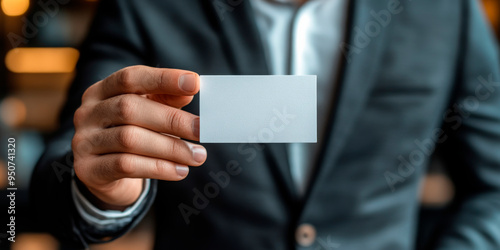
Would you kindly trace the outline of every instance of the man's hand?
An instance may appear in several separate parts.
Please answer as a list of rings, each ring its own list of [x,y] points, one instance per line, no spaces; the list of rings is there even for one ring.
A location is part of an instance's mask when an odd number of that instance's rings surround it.
[[[72,148],[74,155],[74,170],[80,181],[86,185],[90,192],[106,205],[100,207],[106,209],[123,209],[132,204],[137,200],[142,190],[143,178],[148,178],[175,181],[181,180],[186,177],[189,171],[188,166],[200,166],[206,159],[207,152],[203,146],[190,143],[180,139],[199,140],[199,117],[179,109],[191,102],[193,95],[199,91],[199,77],[196,73],[182,70],[154,68],[143,66],[131,66],[118,71],[88,88],[82,98],[82,104],[76,111],[74,115],[75,134],[72,141]]]

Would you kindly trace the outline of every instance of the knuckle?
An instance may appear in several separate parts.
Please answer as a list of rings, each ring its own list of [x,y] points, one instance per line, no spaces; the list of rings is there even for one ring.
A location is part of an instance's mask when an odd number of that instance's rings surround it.
[[[158,159],[156,159],[155,162],[155,174],[158,176],[166,176],[168,173],[166,167],[166,162],[162,160]]]
[[[130,126],[123,126],[125,127],[119,129],[118,132],[116,140],[119,145],[122,149],[132,149],[136,144],[138,140],[137,134],[137,130],[134,128]]]
[[[74,152],[75,157],[78,157],[87,155],[92,154],[93,145],[90,141],[86,136],[79,132],[76,132],[74,136],[71,143],[73,152]]]
[[[75,126],[75,128],[79,128],[87,118],[88,114],[87,108],[83,107],[85,106],[80,106],[75,112],[73,118],[73,122]]]
[[[123,121],[129,121],[133,118],[135,111],[137,105],[134,99],[131,95],[124,95],[119,98],[118,97],[117,103],[116,105],[118,118],[122,120]]]
[[[125,90],[129,90],[132,89],[134,83],[133,82],[133,78],[134,72],[136,69],[136,67],[126,67],[117,72],[117,78],[118,84],[121,88]]]
[[[172,132],[176,132],[180,129],[182,122],[183,117],[179,110],[175,109],[169,109],[169,112],[167,116],[165,116],[167,120],[166,121],[166,128],[167,130]]]
[[[78,159],[80,158],[75,157],[75,160],[73,165],[74,167],[74,171],[76,176],[81,180],[85,179],[85,165],[83,161],[84,160]]]
[[[114,168],[117,174],[121,176],[126,176],[130,175],[134,173],[134,167],[133,158],[130,157],[126,155],[122,154],[116,158],[116,162]]]
[[[94,86],[96,86],[94,85],[96,84],[92,85],[88,88],[86,89],[82,95],[81,101],[83,102],[81,103],[85,103],[88,99],[89,100],[92,95]]]
[[[170,147],[168,147],[171,155],[176,156],[184,155],[182,154],[185,152],[186,144],[185,142],[179,139],[175,139],[171,144],[170,142]]]
[[[72,149],[75,150],[77,149],[79,144],[84,140],[84,137],[80,134],[82,133],[76,132],[78,133],[75,133],[72,139]]]
[[[166,79],[167,75],[167,70],[161,70],[161,72],[159,75],[158,73],[156,77],[154,77],[155,81],[153,81],[155,86],[150,86],[154,88],[159,88],[163,83],[165,80],[163,79]]]
[[[152,91],[156,89],[160,89],[161,88],[164,77],[164,71],[163,69],[159,75],[156,71],[144,70],[144,67],[141,72],[143,76],[148,78],[148,80],[142,82],[140,87],[144,92],[148,92]]]

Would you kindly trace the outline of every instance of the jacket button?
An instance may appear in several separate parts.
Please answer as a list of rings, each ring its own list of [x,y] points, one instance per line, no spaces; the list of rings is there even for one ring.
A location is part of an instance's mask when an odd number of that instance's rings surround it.
[[[314,227],[310,224],[301,224],[296,230],[295,237],[296,241],[300,246],[305,247],[311,246],[314,242],[316,238],[316,231]]]

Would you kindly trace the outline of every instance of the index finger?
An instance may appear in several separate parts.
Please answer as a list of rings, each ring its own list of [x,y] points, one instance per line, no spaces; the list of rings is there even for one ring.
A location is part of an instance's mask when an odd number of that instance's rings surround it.
[[[103,100],[115,96],[123,94],[167,94],[177,96],[191,96],[197,93],[200,87],[198,74],[190,71],[175,69],[161,68],[157,68],[145,66],[132,66],[120,70],[114,73],[105,79],[97,83],[93,86],[95,95],[98,99]]]

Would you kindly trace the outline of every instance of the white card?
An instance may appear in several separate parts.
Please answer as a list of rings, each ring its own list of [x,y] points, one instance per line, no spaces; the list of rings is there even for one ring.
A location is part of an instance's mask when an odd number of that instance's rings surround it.
[[[201,75],[200,80],[200,142],[205,143],[317,143],[317,103],[316,76],[267,75],[263,76],[229,76]]]

